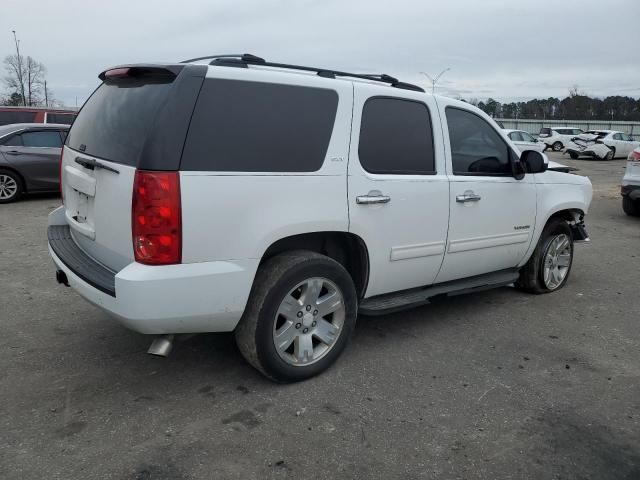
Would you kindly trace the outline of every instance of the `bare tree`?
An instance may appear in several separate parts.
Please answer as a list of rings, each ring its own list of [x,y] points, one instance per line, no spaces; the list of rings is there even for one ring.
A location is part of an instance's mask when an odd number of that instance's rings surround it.
[[[41,63],[29,56],[25,58],[17,55],[8,55],[4,60],[4,65],[6,72],[3,82],[10,94],[17,93],[21,95],[23,105],[28,106],[36,106],[42,104],[45,96],[44,87],[46,71],[46,67]],[[50,90],[47,94],[47,100],[51,99]]]

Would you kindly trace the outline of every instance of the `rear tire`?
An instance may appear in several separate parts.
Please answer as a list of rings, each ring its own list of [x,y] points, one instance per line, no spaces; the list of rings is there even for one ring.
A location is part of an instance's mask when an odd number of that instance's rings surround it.
[[[520,278],[516,283],[516,287],[527,292],[537,294],[549,293],[560,289],[565,285],[569,277],[573,259],[573,240],[571,230],[567,222],[558,218],[550,220],[545,227],[537,245],[530,259],[520,272]]]
[[[349,274],[341,264],[326,256],[307,251],[292,251],[275,256],[259,267],[244,314],[235,331],[236,342],[241,353],[251,365],[272,380],[283,383],[300,381],[319,374],[335,362],[346,346],[355,326],[357,314],[357,296],[354,284]]]
[[[562,150],[563,149],[563,145],[561,142],[557,141],[552,144],[552,149],[554,152],[558,152]]]
[[[635,217],[640,217],[640,200],[633,200],[627,196],[623,196],[622,199],[622,205],[624,213],[627,215]]]
[[[5,169],[0,169],[0,204],[13,202],[19,199],[24,194],[24,186],[21,177],[13,171]]]

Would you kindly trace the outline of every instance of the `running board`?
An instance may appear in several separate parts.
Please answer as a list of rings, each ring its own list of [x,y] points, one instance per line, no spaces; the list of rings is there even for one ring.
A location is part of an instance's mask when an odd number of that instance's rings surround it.
[[[519,276],[518,270],[510,269],[443,283],[424,288],[413,289],[380,295],[366,299],[360,304],[358,313],[363,315],[372,316],[387,314],[411,308],[429,303],[432,298],[439,296],[454,296],[494,288],[511,284],[515,282]]]

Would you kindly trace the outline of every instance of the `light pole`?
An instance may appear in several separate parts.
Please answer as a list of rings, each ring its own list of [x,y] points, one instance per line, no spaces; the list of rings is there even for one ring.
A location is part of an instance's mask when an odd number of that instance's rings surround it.
[[[440,72],[437,76],[433,77],[427,73],[425,72],[419,72],[424,75],[429,78],[429,79],[432,83],[432,94],[434,93],[436,84],[439,79],[448,71],[452,69],[448,67],[447,68]]]
[[[23,73],[22,69],[21,58],[19,50],[19,42],[17,38],[15,30],[12,30],[16,47],[17,59],[17,74],[18,80],[20,84],[23,105],[26,106],[26,101],[24,87],[24,83],[22,73]]]

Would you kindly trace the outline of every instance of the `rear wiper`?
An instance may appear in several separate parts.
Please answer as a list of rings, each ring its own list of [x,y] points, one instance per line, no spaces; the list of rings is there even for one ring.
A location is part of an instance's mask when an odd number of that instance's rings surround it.
[[[99,169],[103,169],[117,174],[121,173],[119,171],[109,166],[103,164],[94,159],[84,159],[80,157],[76,157],[75,160],[76,163],[90,170]]]

